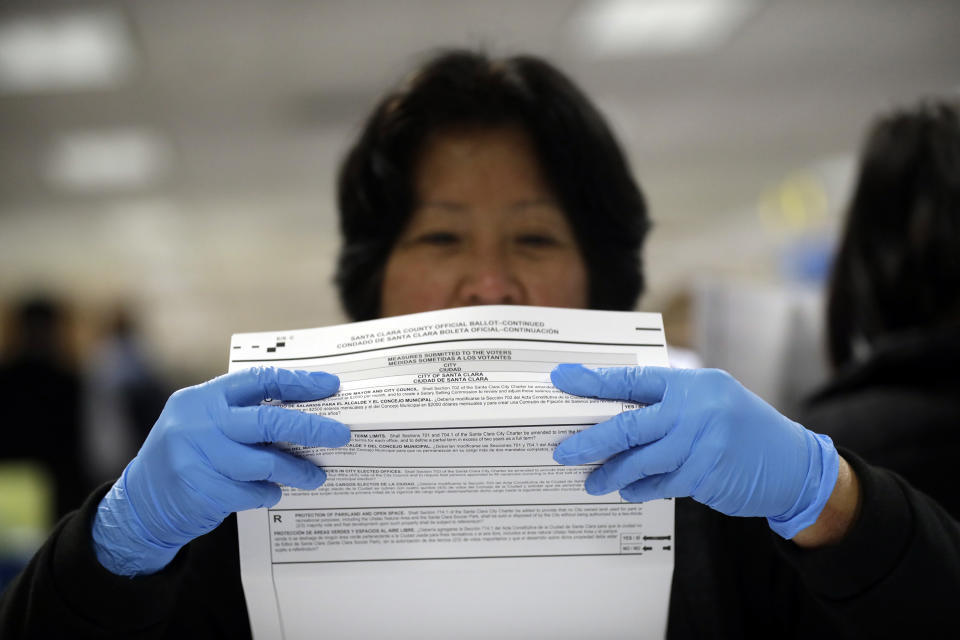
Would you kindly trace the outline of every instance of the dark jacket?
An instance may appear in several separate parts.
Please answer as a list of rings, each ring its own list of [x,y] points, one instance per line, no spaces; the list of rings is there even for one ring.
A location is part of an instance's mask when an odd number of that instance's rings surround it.
[[[0,389],[4,390],[7,400],[0,404],[0,462],[13,461],[35,463],[49,474],[53,483],[56,517],[60,518],[78,507],[93,487],[84,480],[81,452],[81,382],[77,374],[69,368],[45,358],[22,357],[0,365]]]
[[[897,472],[916,488],[932,496],[956,518],[960,519],[960,486],[955,469],[960,457],[960,329],[951,331],[914,333],[897,336],[879,344],[867,360],[845,369],[808,401],[798,421],[811,430],[829,435],[837,445],[851,449],[868,462]]]
[[[668,638],[714,638],[956,637],[960,632],[953,611],[960,588],[960,526],[933,501],[914,490],[895,474],[873,468],[845,452],[864,489],[861,516],[847,538],[838,546],[806,552],[772,534],[762,518],[728,518],[689,500],[677,500],[676,562],[670,608]],[[112,575],[98,564],[91,547],[90,526],[99,500],[108,487],[101,487],[78,512],[64,519],[21,576],[0,597],[0,638],[27,637],[245,638],[250,634],[240,580],[235,516],[231,516],[217,530],[188,544],[168,567],[153,576],[130,579]]]

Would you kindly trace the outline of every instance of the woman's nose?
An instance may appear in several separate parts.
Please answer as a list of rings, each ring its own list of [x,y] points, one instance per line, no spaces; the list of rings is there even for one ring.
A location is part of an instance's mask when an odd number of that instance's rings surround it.
[[[522,285],[510,263],[508,257],[498,250],[478,251],[467,258],[467,263],[458,291],[458,303],[462,305],[507,304],[526,304],[525,297]]]

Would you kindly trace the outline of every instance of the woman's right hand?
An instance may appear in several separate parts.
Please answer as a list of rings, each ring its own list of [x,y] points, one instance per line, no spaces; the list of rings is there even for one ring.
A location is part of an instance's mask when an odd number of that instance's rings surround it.
[[[266,399],[301,401],[325,398],[339,391],[339,378],[328,373],[255,368],[228,374],[202,384],[177,391],[170,398],[140,450],[99,505],[92,529],[95,554],[102,565],[115,574],[130,576],[154,573],[167,565],[185,543],[216,528],[231,512],[275,505],[281,497],[280,484],[311,490],[325,482],[326,474],[314,464],[270,445],[274,442],[289,442],[306,446],[341,447],[350,441],[350,429],[333,419],[260,403]]]

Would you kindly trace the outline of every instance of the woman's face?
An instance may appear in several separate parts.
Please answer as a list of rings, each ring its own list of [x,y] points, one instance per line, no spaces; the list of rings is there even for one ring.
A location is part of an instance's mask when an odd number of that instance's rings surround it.
[[[582,308],[588,304],[587,270],[574,234],[553,193],[545,182],[528,137],[518,127],[484,129],[478,128],[448,130],[431,138],[420,155],[414,178],[416,199],[411,217],[387,260],[381,296],[381,315],[386,316],[469,305],[488,304],[517,304]]]

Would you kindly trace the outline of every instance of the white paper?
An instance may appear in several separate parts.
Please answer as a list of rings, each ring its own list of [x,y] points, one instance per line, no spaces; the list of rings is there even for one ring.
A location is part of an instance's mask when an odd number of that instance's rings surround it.
[[[552,461],[553,447],[570,434],[634,406],[630,403],[579,398],[559,392],[549,381],[549,373],[557,363],[574,362],[589,366],[668,365],[660,314],[507,306],[482,306],[430,312],[317,329],[233,335],[229,370],[261,365],[333,372],[342,378],[339,394],[325,400],[287,405],[336,418],[352,427],[352,441],[342,449],[288,447],[324,467],[328,481],[315,492],[285,488],[282,500],[273,508],[241,512],[238,516],[242,579],[255,638],[577,638],[664,637],[673,563],[674,510],[670,499],[631,505],[617,495],[589,496],[582,483],[594,466],[564,467]]]

